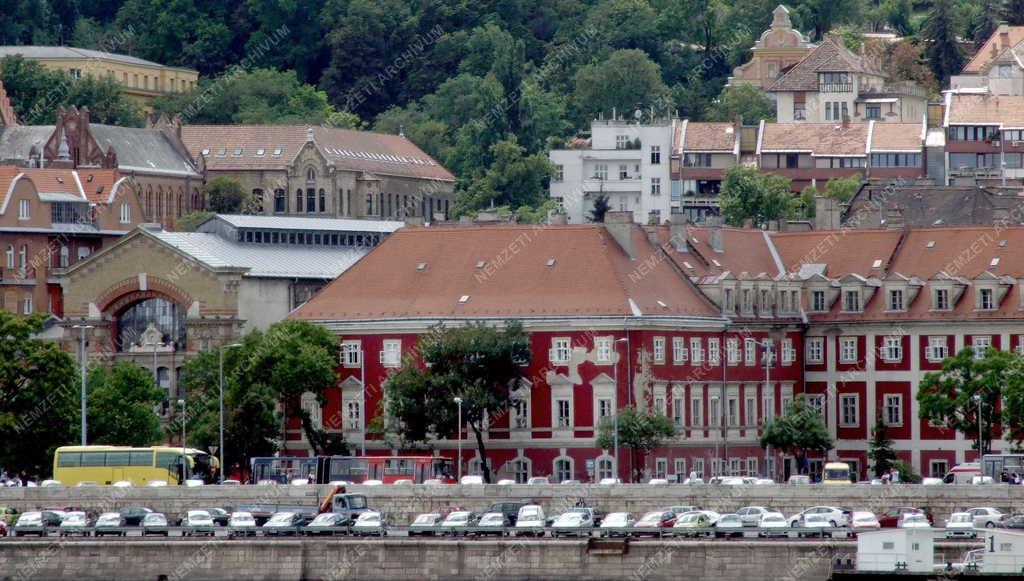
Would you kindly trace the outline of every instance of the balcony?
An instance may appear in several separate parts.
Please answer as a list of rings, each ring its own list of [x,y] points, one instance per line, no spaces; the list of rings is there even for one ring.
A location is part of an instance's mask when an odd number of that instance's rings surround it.
[[[15,284],[34,285],[36,276],[35,268],[30,265],[25,267],[8,267],[0,268],[0,283],[7,284]]]
[[[584,192],[622,193],[633,193],[640,194],[643,186],[642,179],[638,177],[621,180],[616,179],[602,180],[594,177],[583,180],[583,188]]]
[[[834,93],[847,93],[853,91],[853,83],[819,83],[819,87],[818,91],[823,93],[827,92]]]
[[[951,177],[964,177],[980,179],[998,179],[1002,177],[999,168],[987,167],[975,167],[961,166],[956,168],[950,168],[949,172]]]

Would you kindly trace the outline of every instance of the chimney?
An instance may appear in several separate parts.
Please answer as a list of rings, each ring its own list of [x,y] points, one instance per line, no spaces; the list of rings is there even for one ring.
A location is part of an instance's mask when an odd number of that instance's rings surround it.
[[[659,223],[660,217],[660,212],[656,210],[650,210],[648,216],[647,225],[655,225],[655,226]]]
[[[404,222],[406,227],[424,227],[424,217],[420,216],[406,216]]]
[[[648,224],[643,227],[644,230],[649,242],[653,246],[658,246],[658,234],[657,230],[658,226],[656,224],[654,225]]]
[[[631,258],[635,258],[635,253],[633,241],[633,211],[609,211],[605,213],[604,222],[604,226],[607,231],[627,254]]]
[[[670,237],[669,241],[672,247],[678,252],[688,252],[688,217],[676,208],[674,208],[671,214]]]
[[[886,229],[902,229],[905,227],[904,214],[903,209],[897,206],[886,209],[885,213]]]
[[[708,215],[705,219],[705,223],[709,231],[708,241],[713,251],[720,253],[724,251],[724,236],[722,226],[722,217],[715,215]]]
[[[1004,22],[1000,22],[998,26],[999,45],[1000,49],[1004,49],[1009,48],[1010,44],[1009,37],[1009,28],[1008,23]]]
[[[548,212],[547,221],[548,225],[568,225],[568,218],[567,214],[563,211],[559,210],[553,210]]]
[[[815,202],[815,213],[814,226],[815,230],[832,230],[840,228],[841,210],[839,202],[833,198],[822,196],[816,196],[814,200]]]

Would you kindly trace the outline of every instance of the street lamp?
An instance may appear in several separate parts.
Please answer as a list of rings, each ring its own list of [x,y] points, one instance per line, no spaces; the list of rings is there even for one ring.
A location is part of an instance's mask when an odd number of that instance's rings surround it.
[[[94,328],[92,325],[80,324],[71,328],[79,329],[80,357],[80,371],[81,379],[80,383],[81,411],[81,446],[87,445],[87,384],[86,361],[87,357],[86,342],[86,330]]]
[[[775,355],[772,339],[762,339],[761,344],[764,353],[765,377],[765,393],[775,394],[771,388],[770,377],[770,371],[775,362]],[[769,469],[768,463],[771,453],[771,445],[766,446],[765,471],[766,477],[773,478],[774,476]]]
[[[187,469],[186,434],[186,403],[185,399],[178,399],[178,404],[181,408],[182,447],[181,466],[182,466],[181,475],[181,480],[180,484],[184,485],[184,482],[187,478]]]
[[[361,433],[361,456],[366,457],[366,397],[365,374],[365,353],[360,342],[359,349],[360,375],[361,397],[359,405],[359,414]]]
[[[225,475],[224,459],[225,455],[224,450],[224,349],[237,348],[243,347],[239,342],[234,344],[222,345],[219,348],[219,462],[220,482],[223,483]]]
[[[619,362],[616,362],[614,368],[614,380],[615,386],[614,390],[613,411],[613,450],[615,469],[615,477],[620,479],[619,448],[619,427],[618,423],[619,407],[619,400],[618,396],[619,384],[618,374],[619,366]],[[627,343],[628,339],[624,338],[620,338],[615,341],[616,347],[615,346],[616,355],[618,352],[618,343]]]
[[[981,462],[983,454],[983,432],[982,425],[983,427],[982,410],[982,398],[980,394],[976,394],[972,397],[977,404],[978,412],[978,440],[979,462]]]
[[[453,401],[458,405],[458,422],[457,445],[458,452],[457,461],[457,482],[461,484],[462,468],[462,462],[461,458],[462,454],[462,407],[463,399],[460,397],[455,397]]]

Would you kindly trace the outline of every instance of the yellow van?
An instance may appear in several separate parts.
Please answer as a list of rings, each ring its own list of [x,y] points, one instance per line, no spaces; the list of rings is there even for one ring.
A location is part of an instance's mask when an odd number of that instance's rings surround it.
[[[847,485],[851,484],[851,469],[849,464],[844,462],[830,462],[825,464],[822,476],[822,484],[827,485]]]

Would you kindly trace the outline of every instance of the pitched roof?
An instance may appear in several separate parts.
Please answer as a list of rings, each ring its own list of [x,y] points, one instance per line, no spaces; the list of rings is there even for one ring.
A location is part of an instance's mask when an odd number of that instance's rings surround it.
[[[686,121],[683,136],[682,151],[722,151],[732,153],[735,149],[739,137],[732,122],[698,122]]]
[[[117,156],[118,165],[121,170],[201,177],[187,154],[174,146],[163,133],[155,129],[134,128],[90,123],[90,133],[105,152],[112,146]]]
[[[948,93],[946,112],[949,125],[958,124],[979,124],[998,125],[1009,128],[1024,128],[1024,95],[999,95]]]
[[[216,214],[207,220],[220,220],[227,223],[236,228],[253,229],[295,230],[310,231],[331,231],[391,233],[404,226],[404,222],[400,221],[304,217]]]
[[[1000,27],[997,27],[986,41],[973,57],[962,69],[963,74],[975,74],[983,71],[1008,48],[1024,41],[1024,26],[1007,26],[1006,30],[1008,42],[1006,47],[1000,37]]]
[[[818,72],[861,72],[878,75],[882,74],[867,59],[854,53],[845,47],[836,35],[826,35],[821,44],[774,82],[767,90],[771,92],[780,91],[817,91],[819,86],[818,77]]]
[[[292,315],[296,318],[323,321],[374,319],[518,317],[597,317],[656,316],[705,318],[717,323],[722,319],[708,301],[666,261],[657,259],[661,252],[652,246],[639,226],[630,225],[637,260],[632,260],[602,225],[570,226],[507,226],[404,228],[394,233]]]
[[[874,152],[885,151],[920,151],[923,147],[926,134],[926,124],[922,123],[889,123],[873,121],[871,129],[870,151]]]
[[[0,208],[4,207],[7,195],[12,191],[15,179],[26,179],[30,181],[41,198],[51,201],[86,201],[96,204],[108,204],[115,189],[125,180],[117,170],[93,168],[79,170],[47,168],[27,168],[5,165],[0,167]]]
[[[725,272],[729,272],[736,276],[746,273],[753,277],[763,274],[772,277],[781,274],[773,255],[772,243],[762,230],[755,229],[745,229],[725,226],[721,227],[722,243],[721,253],[711,248],[711,227],[687,225],[687,252],[677,251],[671,238],[671,230],[668,225],[659,226],[659,242],[681,271],[691,277],[703,278],[716,276]]]
[[[182,129],[182,139],[194,158],[205,157],[206,167],[213,171],[238,170],[285,170],[309,139],[310,129],[315,144],[324,157],[341,169],[374,174],[446,181],[454,181],[454,176],[446,169],[404,136],[318,126],[314,127],[299,125],[184,125]]]
[[[771,239],[787,272],[799,274],[805,265],[825,265],[824,275],[831,278],[838,278],[851,273],[866,277],[882,275],[899,244],[901,230],[844,230],[784,233],[771,233]],[[876,260],[882,260],[879,267],[874,266]]]
[[[0,130],[0,163],[14,163],[27,162],[33,145],[41,152],[55,129],[54,125],[38,126],[12,125],[1,125]]]
[[[808,152],[816,156],[864,156],[866,153],[869,123],[850,123],[845,126],[841,123],[764,123],[760,144],[760,152]]]
[[[131,56],[95,50],[62,46],[0,46],[0,58],[13,55],[20,55],[27,59],[85,59],[134,65],[139,65],[155,67],[170,68],[162,64]]]
[[[860,189],[850,201],[849,206],[843,217],[843,228],[879,228],[887,212],[896,208],[901,209],[904,223],[907,227],[918,228],[937,226],[951,226],[990,225],[1005,216],[1024,216],[1024,197],[1012,195],[1001,195],[990,190],[969,186],[927,186],[917,185],[893,186],[889,184],[869,183]]]

